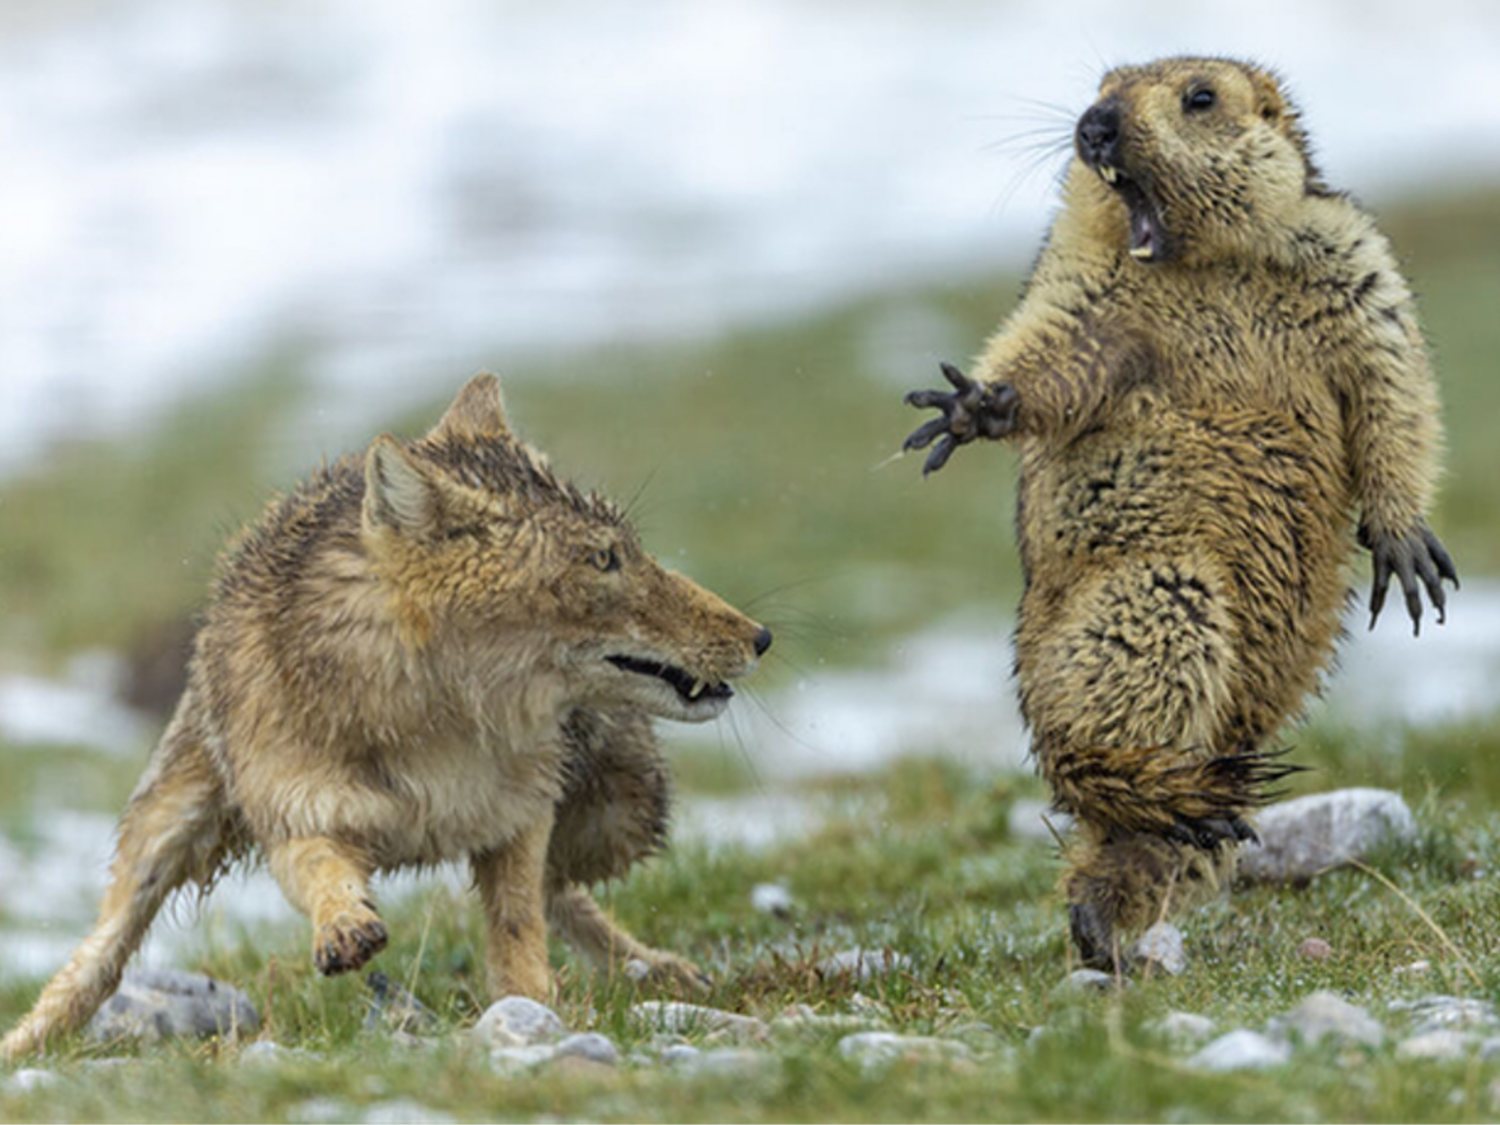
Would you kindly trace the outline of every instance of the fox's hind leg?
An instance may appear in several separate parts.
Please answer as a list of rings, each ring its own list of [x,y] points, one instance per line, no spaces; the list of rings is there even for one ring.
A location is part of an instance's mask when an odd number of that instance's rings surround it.
[[[584,887],[573,886],[558,889],[548,896],[548,919],[552,926],[584,957],[598,968],[606,970],[618,969],[640,983],[679,992],[704,992],[710,980],[691,962],[674,954],[645,945],[617,924]]]
[[[266,846],[269,867],[289,901],[309,917],[314,927],[313,956],[317,969],[326,976],[359,969],[386,945],[389,934],[371,899],[368,884],[372,868],[355,849],[328,837],[303,837]]]
[[[80,1029],[117,987],[124,969],[169,893],[191,879],[207,887],[224,864],[232,832],[219,777],[190,727],[190,696],[186,696],[122,816],[110,878],[94,930],[47,985],[32,1009],[0,1043],[0,1058],[11,1060],[42,1049],[52,1038]]]

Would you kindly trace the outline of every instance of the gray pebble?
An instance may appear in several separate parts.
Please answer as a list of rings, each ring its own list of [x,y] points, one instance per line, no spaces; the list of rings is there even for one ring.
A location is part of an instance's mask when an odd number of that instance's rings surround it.
[[[557,1044],[555,1050],[557,1057],[579,1057],[610,1066],[617,1066],[620,1061],[620,1053],[614,1042],[608,1037],[598,1033],[588,1032],[569,1035]]]
[[[1403,1059],[1451,1060],[1465,1058],[1477,1041],[1472,1034],[1450,1029],[1437,1029],[1409,1038],[1397,1045],[1396,1056]]]
[[[660,1061],[669,1066],[683,1066],[690,1065],[698,1059],[702,1053],[698,1048],[688,1044],[673,1044],[664,1048],[660,1054]]]
[[[50,1070],[38,1068],[21,1068],[5,1078],[0,1089],[9,1094],[25,1094],[55,1086],[62,1081],[61,1076]]]
[[[718,1048],[701,1052],[695,1057],[685,1060],[684,1069],[695,1074],[724,1075],[743,1075],[757,1072],[767,1068],[775,1062],[774,1057],[764,1052],[746,1048]]]
[[[1324,871],[1362,858],[1391,841],[1413,841],[1417,832],[1416,821],[1403,798],[1395,792],[1366,788],[1351,788],[1300,797],[1266,807],[1254,819],[1261,843],[1246,843],[1239,852],[1238,873],[1243,879],[1265,882],[1289,882],[1307,880]]]
[[[175,1036],[250,1036],[259,1031],[259,1015],[245,992],[201,974],[169,969],[134,969],[126,972],[116,993],[97,1011],[86,1027],[86,1035],[94,1042],[133,1040],[152,1042]]]
[[[1282,1065],[1291,1058],[1290,1044],[1273,1040],[1257,1032],[1246,1029],[1238,1029],[1221,1036],[1209,1043],[1186,1061],[1189,1066],[1210,1071],[1225,1072],[1246,1069],[1263,1069]]]
[[[1196,1046],[1211,1038],[1216,1028],[1215,1021],[1200,1014],[1178,1011],[1173,1011],[1147,1025],[1148,1030],[1180,1047]]]
[[[846,1036],[838,1042],[838,1053],[868,1069],[886,1066],[898,1061],[913,1062],[947,1062],[972,1059],[972,1052],[968,1046],[955,1039],[904,1035],[881,1031],[867,1031]]]
[[[1127,955],[1130,962],[1140,970],[1164,972],[1174,976],[1179,975],[1188,967],[1183,934],[1172,923],[1158,922],[1146,930],[1131,947]]]
[[[822,977],[851,976],[862,984],[877,976],[910,969],[912,962],[908,956],[897,951],[865,949],[860,946],[840,951],[820,961],[815,968]]]
[[[769,1033],[768,1025],[758,1018],[689,1003],[673,1001],[646,1001],[634,1005],[630,1010],[631,1018],[646,1028],[677,1034],[693,1031],[707,1033],[724,1032],[738,1039],[765,1039]]]
[[[1413,1023],[1412,1035],[1421,1035],[1431,1031],[1448,1029],[1482,1031],[1500,1028],[1500,1019],[1493,1004],[1486,1000],[1438,994],[1431,994],[1412,1000],[1392,1001],[1387,1007],[1392,1011],[1409,1013]]]
[[[1293,1008],[1272,1022],[1272,1030],[1286,1032],[1313,1046],[1327,1037],[1341,1044],[1355,1043],[1373,1047],[1379,1047],[1385,1038],[1384,1028],[1368,1011],[1327,990],[1320,990],[1307,996]]]
[[[396,1098],[370,1104],[359,1119],[367,1125],[415,1125],[450,1125],[457,1120],[448,1113],[434,1109],[410,1098]]]
[[[470,1033],[476,1041],[490,1047],[515,1047],[555,1041],[565,1035],[567,1030],[559,1017],[549,1007],[523,996],[508,996],[492,1004],[482,1015]]]

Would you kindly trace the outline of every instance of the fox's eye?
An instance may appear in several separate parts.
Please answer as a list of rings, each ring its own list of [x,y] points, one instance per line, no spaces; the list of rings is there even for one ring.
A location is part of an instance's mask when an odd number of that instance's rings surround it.
[[[1210,87],[1198,87],[1186,93],[1183,98],[1183,110],[1188,113],[1208,110],[1216,104],[1216,94]]]
[[[589,557],[590,564],[602,572],[610,572],[617,571],[620,567],[620,559],[615,549],[611,547],[593,551]]]

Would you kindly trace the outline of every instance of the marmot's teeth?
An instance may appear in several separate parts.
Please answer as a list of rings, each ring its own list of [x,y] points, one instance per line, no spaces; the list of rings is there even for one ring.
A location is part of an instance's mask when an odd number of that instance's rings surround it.
[[[689,698],[695,700],[701,695],[705,688],[705,682],[698,678],[694,683],[689,693]]]
[[[1148,245],[1132,247],[1128,250],[1131,256],[1141,260],[1151,260],[1154,256],[1154,252],[1152,247]]]
[[[1107,165],[1101,165],[1098,170],[1102,178],[1110,185],[1114,185],[1117,179],[1118,173],[1114,167]]]

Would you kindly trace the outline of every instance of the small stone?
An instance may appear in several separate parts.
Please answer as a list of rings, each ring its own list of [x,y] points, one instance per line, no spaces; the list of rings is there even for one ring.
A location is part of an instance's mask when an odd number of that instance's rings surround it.
[[[511,1075],[530,1070],[552,1060],[556,1054],[556,1047],[550,1044],[539,1043],[535,1044],[491,1047],[489,1058],[492,1069],[503,1075]]]
[[[2,1089],[9,1094],[25,1094],[55,1086],[62,1081],[61,1076],[50,1070],[38,1068],[23,1068],[16,1071],[4,1080]]]
[[[97,1011],[85,1029],[90,1040],[97,1043],[125,1040],[155,1042],[172,1037],[217,1035],[226,1038],[254,1035],[260,1027],[259,1015],[247,995],[236,988],[201,974],[169,969],[134,969],[126,972],[116,993]]]
[[[1249,881],[1274,882],[1298,882],[1364,857],[1387,842],[1410,842],[1417,834],[1416,821],[1403,798],[1397,793],[1379,789],[1351,788],[1300,797],[1264,808],[1254,819],[1260,843],[1248,843],[1239,850],[1238,875]]]
[[[840,951],[820,961],[815,969],[823,978],[851,976],[859,982],[864,983],[877,976],[910,969],[912,964],[911,959],[905,954],[890,950],[869,950],[859,947]]]
[[[1129,960],[1143,971],[1159,971],[1175,976],[1180,974],[1188,967],[1183,935],[1175,926],[1166,922],[1158,922],[1147,929],[1130,948],[1128,955]]]
[[[1392,1001],[1388,1006],[1389,1010],[1410,1012],[1414,1023],[1412,1034],[1418,1036],[1437,1030],[1461,1030],[1484,1031],[1500,1028],[1500,1019],[1493,1004],[1485,1000],[1434,994],[1411,1000]]]
[[[696,1061],[703,1054],[698,1048],[688,1044],[672,1044],[661,1051],[660,1058],[663,1063],[669,1066],[687,1066]]]
[[[1196,1046],[1208,1040],[1214,1033],[1216,1026],[1215,1021],[1201,1014],[1179,1011],[1172,1011],[1148,1025],[1149,1030],[1180,1047]]]
[[[1225,1034],[1209,1043],[1186,1061],[1189,1066],[1210,1071],[1225,1072],[1246,1069],[1263,1069],[1282,1065],[1291,1059],[1291,1048],[1287,1043],[1275,1041],[1257,1032],[1246,1029],[1239,1029]]]
[[[1073,828],[1073,819],[1069,814],[1055,810],[1045,801],[1029,798],[1019,798],[1012,803],[1007,814],[1007,825],[1010,836],[1015,840],[1055,844],[1057,837],[1065,837]]]
[[[972,1059],[972,1052],[966,1044],[954,1039],[903,1035],[881,1031],[869,1031],[846,1036],[838,1042],[838,1052],[866,1069],[880,1068],[896,1062],[948,1062]]]
[[[1072,972],[1053,989],[1054,995],[1069,993],[1102,992],[1108,991],[1116,986],[1117,979],[1114,975],[1093,969],[1083,968]],[[1122,987],[1129,983],[1121,977],[1120,982]]]
[[[650,1029],[678,1034],[693,1031],[704,1033],[725,1032],[738,1039],[763,1040],[769,1035],[769,1026],[758,1018],[679,1001],[644,1001],[630,1008],[630,1016],[637,1022]]]
[[[396,1098],[370,1104],[359,1119],[367,1125],[450,1125],[457,1120],[453,1116],[408,1098]]]
[[[440,1022],[436,1014],[405,988],[380,971],[371,971],[364,978],[372,996],[363,1026],[366,1031],[382,1029],[416,1035],[430,1034],[438,1030]]]
[[[1331,991],[1321,990],[1309,995],[1273,1023],[1278,1029],[1284,1028],[1308,1045],[1315,1045],[1327,1037],[1341,1044],[1353,1043],[1373,1047],[1379,1047],[1386,1037],[1383,1026],[1364,1009],[1349,1002]]]
[[[739,1075],[754,1073],[764,1069],[775,1062],[774,1057],[764,1052],[745,1048],[719,1048],[699,1053],[696,1057],[686,1061],[686,1069],[696,1074]]]
[[[1475,1036],[1464,1032],[1450,1029],[1437,1029],[1409,1038],[1397,1045],[1396,1056],[1403,1059],[1452,1060],[1464,1058],[1475,1043]]]
[[[1297,954],[1304,959],[1319,961],[1327,960],[1331,956],[1333,951],[1332,947],[1326,940],[1316,937],[1309,937],[1301,942],[1297,948]]]
[[[470,1033],[474,1039],[488,1046],[526,1046],[554,1041],[564,1036],[567,1030],[557,1014],[543,1004],[523,996],[508,996],[492,1004],[483,1014]]]
[[[778,883],[760,883],[753,887],[751,893],[751,906],[757,912],[784,919],[790,917],[794,909],[794,900],[789,889]]]
[[[286,1121],[311,1125],[329,1125],[333,1123],[354,1121],[354,1109],[349,1103],[337,1098],[329,1097],[313,1097],[294,1104],[286,1112]]]
[[[612,1067],[620,1063],[620,1053],[614,1042],[608,1037],[598,1033],[589,1032],[571,1034],[557,1044],[555,1050],[557,1057],[577,1057]]]

